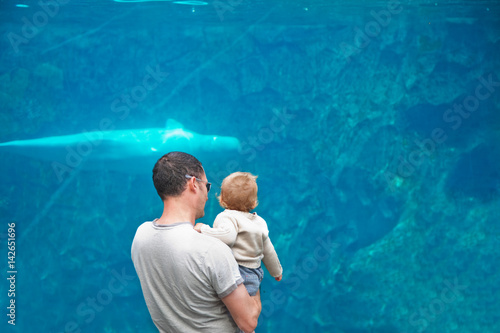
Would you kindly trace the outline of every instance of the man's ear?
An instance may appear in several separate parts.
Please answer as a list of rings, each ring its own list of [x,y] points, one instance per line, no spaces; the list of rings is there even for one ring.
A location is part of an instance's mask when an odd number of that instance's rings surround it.
[[[194,190],[197,186],[196,183],[196,179],[193,177],[188,180],[188,186],[190,190]]]

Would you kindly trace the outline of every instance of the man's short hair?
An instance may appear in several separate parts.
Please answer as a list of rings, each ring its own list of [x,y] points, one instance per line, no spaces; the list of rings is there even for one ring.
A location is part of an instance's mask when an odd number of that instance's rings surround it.
[[[257,197],[257,193],[258,189],[256,181],[257,176],[247,172],[235,172],[226,177],[223,181],[221,187],[221,195],[218,197],[220,205],[224,208],[228,209],[248,212],[255,208],[258,204]]]
[[[189,154],[181,152],[171,152],[161,157],[156,163],[153,169],[153,182],[159,196],[164,200],[168,197],[175,197],[181,195],[185,189],[188,179],[184,176],[189,175],[201,178],[204,172],[201,162],[193,156]]]

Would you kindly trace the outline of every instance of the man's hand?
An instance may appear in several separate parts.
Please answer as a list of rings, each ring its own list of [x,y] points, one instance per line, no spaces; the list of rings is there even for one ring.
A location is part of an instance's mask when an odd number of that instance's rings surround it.
[[[194,227],[194,231],[195,230],[200,233],[201,233],[201,227],[205,224],[203,223],[196,223]]]
[[[282,275],[281,275],[277,277],[275,277],[276,282],[277,281],[281,281],[282,279]]]

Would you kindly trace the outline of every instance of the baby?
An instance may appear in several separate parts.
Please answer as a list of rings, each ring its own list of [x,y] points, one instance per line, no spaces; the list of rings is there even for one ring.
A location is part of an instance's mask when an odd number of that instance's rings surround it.
[[[271,275],[279,282],[282,278],[282,268],[274,247],[268,235],[269,231],[265,220],[255,213],[249,213],[258,205],[256,176],[246,172],[235,172],[226,177],[223,181],[221,187],[221,193],[218,198],[220,204],[225,210],[216,217],[212,228],[206,224],[198,223],[194,227],[198,232],[218,238],[232,248],[232,252],[239,266],[240,273],[244,281],[244,285],[251,296],[255,296],[258,290],[264,274],[261,265],[261,260]]]

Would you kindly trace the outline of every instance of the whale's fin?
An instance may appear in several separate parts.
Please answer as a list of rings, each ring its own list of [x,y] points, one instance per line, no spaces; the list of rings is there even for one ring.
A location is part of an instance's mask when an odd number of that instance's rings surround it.
[[[168,119],[166,122],[166,129],[169,130],[182,129],[185,127],[182,124],[177,121],[173,119]]]

